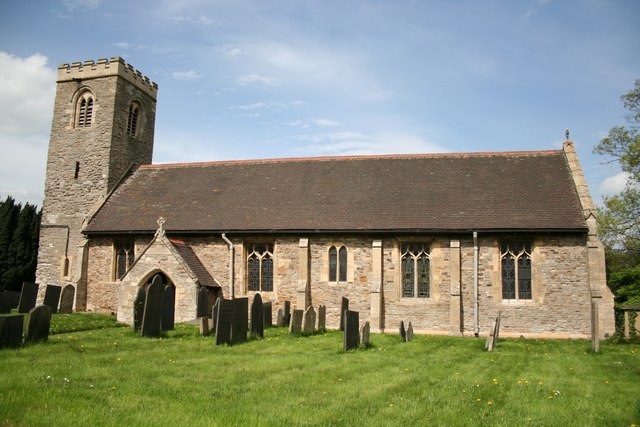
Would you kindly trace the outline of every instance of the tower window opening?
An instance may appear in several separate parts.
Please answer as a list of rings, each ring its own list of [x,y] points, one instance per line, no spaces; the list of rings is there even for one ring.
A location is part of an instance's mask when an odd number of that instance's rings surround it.
[[[80,167],[80,162],[76,162],[75,165],[74,179],[78,179],[79,175]]]
[[[90,93],[85,93],[87,94],[82,95],[79,101],[77,109],[77,127],[91,127],[92,123],[93,103],[93,99]]]
[[[132,103],[129,108],[129,112],[127,128],[127,134],[133,136],[137,136],[140,119],[140,107],[136,103]]]

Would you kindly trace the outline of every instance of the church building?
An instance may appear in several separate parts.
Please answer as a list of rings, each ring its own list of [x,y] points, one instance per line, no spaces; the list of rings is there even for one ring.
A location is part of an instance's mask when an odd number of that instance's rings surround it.
[[[596,234],[595,210],[572,142],[567,139],[562,150],[303,158],[164,164],[152,164],[157,85],[118,57],[60,65],[48,157],[37,275],[39,284],[72,285],[76,288],[75,310],[116,313],[119,321],[132,323],[136,294],[158,274],[174,289],[176,322],[196,319],[198,296],[206,288],[210,305],[218,298],[253,297],[257,292],[277,310],[287,301],[297,308],[327,306],[327,327],[338,329],[342,296],[350,299],[349,308],[359,312],[361,322],[369,321],[373,331],[396,332],[401,321],[411,322],[416,333],[486,336],[496,315],[501,314],[501,336],[585,338],[592,334],[592,313],[601,336],[614,332],[613,297],[606,284],[604,250]]]

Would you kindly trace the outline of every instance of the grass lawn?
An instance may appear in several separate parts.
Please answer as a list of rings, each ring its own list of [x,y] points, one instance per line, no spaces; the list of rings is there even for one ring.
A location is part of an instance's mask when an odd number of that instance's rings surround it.
[[[501,340],[492,354],[484,351],[484,339],[416,336],[412,343],[400,343],[397,335],[371,335],[372,349],[341,352],[342,334],[334,331],[307,337],[291,337],[284,328],[267,329],[265,339],[232,346],[214,347],[212,337],[199,337],[195,325],[179,325],[162,339],[140,338],[128,328],[118,327],[111,316],[76,314],[54,316],[55,333],[47,342],[16,349],[0,349],[0,425],[119,425],[174,425],[179,426],[248,425],[412,425],[475,426],[480,425],[623,426],[640,425],[640,345],[603,343],[599,354],[591,354],[588,340]],[[64,332],[88,328],[90,323],[103,329]]]

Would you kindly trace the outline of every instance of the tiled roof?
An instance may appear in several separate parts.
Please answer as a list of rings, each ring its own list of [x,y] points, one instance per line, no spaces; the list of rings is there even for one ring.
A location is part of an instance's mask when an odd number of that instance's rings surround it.
[[[149,232],[156,230],[158,217],[165,217],[168,232],[240,232],[403,231],[533,230],[570,231],[587,229],[578,196],[563,151],[538,151],[534,152],[378,156],[288,159],[180,164],[148,165],[136,167],[110,196],[84,229],[86,233]]]
[[[190,246],[183,241],[172,238],[168,239],[176,249],[182,258],[196,276],[200,285],[208,287],[215,287],[219,288],[220,284],[213,278]]]

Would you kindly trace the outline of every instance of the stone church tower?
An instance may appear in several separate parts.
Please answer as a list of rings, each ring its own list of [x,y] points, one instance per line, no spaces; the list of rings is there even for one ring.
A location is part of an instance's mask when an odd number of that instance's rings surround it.
[[[110,60],[104,59],[59,65],[57,87],[48,157],[38,259],[37,280],[42,290],[46,284],[62,285],[71,284],[76,287],[76,310],[86,309],[86,271],[88,242],[81,232],[86,222],[109,193],[130,169],[133,164],[150,164],[152,159],[157,91],[158,86],[117,56]]]

